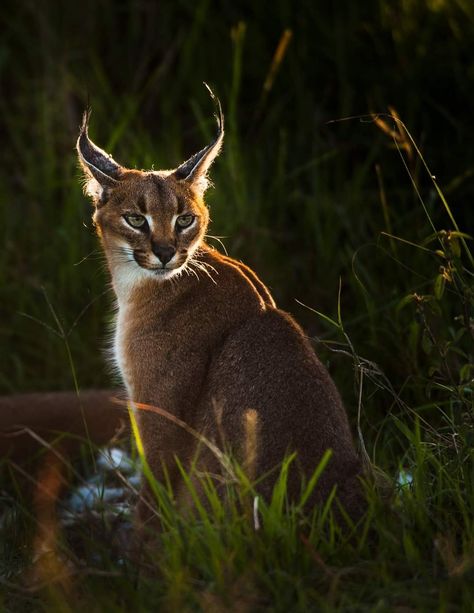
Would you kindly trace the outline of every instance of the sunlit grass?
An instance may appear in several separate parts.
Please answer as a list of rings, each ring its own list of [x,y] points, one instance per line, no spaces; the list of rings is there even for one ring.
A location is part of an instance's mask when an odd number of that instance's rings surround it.
[[[435,611],[444,601],[455,607],[472,597],[472,572],[474,568],[474,524],[471,511],[474,500],[472,481],[460,481],[460,471],[471,470],[455,452],[444,445],[439,437],[426,435],[416,420],[412,428],[398,424],[407,450],[399,464],[411,478],[397,482],[397,475],[385,476],[391,483],[391,492],[381,490],[370,480],[366,482],[367,512],[357,525],[341,530],[331,512],[331,501],[310,513],[303,512],[304,500],[317,485],[317,478],[324,468],[324,459],[297,504],[288,505],[285,494],[290,457],[283,466],[271,500],[254,503],[255,497],[245,472],[235,466],[236,480],[228,484],[225,499],[218,493],[214,481],[201,476],[200,499],[195,489],[197,476],[181,472],[196,505],[193,512],[179,508],[170,490],[158,484],[154,491],[156,512],[162,523],[162,531],[140,564],[111,549],[111,525],[104,522],[102,540],[93,537],[85,519],[76,529],[75,539],[82,538],[82,556],[61,546],[62,569],[66,572],[67,589],[55,572],[41,590],[31,582],[31,569],[27,563],[21,575],[6,572],[4,556],[1,569],[4,590],[10,586],[8,602],[26,603],[30,598],[51,603],[60,593],[65,607],[73,606],[78,596],[85,607],[89,603],[112,604],[117,607],[160,606],[191,610],[207,602],[224,607],[243,606],[302,611],[314,607],[343,609],[348,606],[373,607],[412,607]],[[14,546],[20,536],[19,531],[4,541],[4,555]],[[71,529],[66,528],[57,537],[63,542]],[[32,516],[30,530],[43,518]]]

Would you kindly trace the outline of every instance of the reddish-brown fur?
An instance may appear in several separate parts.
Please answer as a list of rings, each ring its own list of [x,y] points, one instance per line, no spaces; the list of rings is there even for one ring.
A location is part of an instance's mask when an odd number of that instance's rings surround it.
[[[298,452],[289,484],[289,496],[298,497],[302,479],[311,475],[327,448],[334,453],[319,483],[313,501],[325,499],[335,484],[340,501],[356,516],[360,509],[360,464],[353,445],[345,412],[334,384],[301,329],[289,315],[277,309],[268,290],[252,270],[207,246],[203,240],[209,217],[203,199],[208,168],[219,151],[223,135],[223,118],[220,112],[218,136],[214,142],[175,171],[157,172],[129,171],[112,160],[87,138],[87,117],[78,142],[79,155],[96,208],[94,219],[102,239],[118,301],[115,357],[132,402],[160,409],[232,452],[244,464],[248,464],[248,437],[252,436],[252,471],[257,478],[272,473],[257,488],[268,497],[278,468],[286,453]],[[219,460],[188,431],[164,415],[138,409],[137,418],[148,462],[156,478],[162,480],[167,472],[177,499],[186,500],[186,489],[176,464],[176,457],[188,469],[199,454],[198,467],[211,473],[219,472]],[[157,241],[177,252],[174,260],[164,265],[152,252]],[[174,220],[183,213],[195,216],[190,232],[181,232]],[[129,215],[147,218],[142,229],[130,228]],[[124,264],[119,253],[127,244],[130,261]],[[254,433],[248,432],[250,410]]]
[[[173,171],[145,172],[123,168],[88,139],[86,116],[78,142],[79,158],[86,176],[86,189],[95,204],[94,220],[108,261],[118,306],[113,355],[133,404],[157,409],[163,413],[137,409],[137,418],[148,462],[156,478],[162,480],[166,470],[178,502],[189,498],[176,463],[176,457],[188,469],[198,454],[197,467],[213,474],[222,472],[218,458],[190,432],[190,428],[221,448],[231,452],[258,481],[257,489],[267,498],[270,494],[277,468],[287,453],[298,453],[289,480],[289,496],[297,499],[302,483],[314,470],[328,448],[333,453],[311,501],[323,501],[336,485],[338,498],[354,518],[361,512],[360,463],[353,444],[345,411],[335,386],[298,324],[287,314],[277,309],[268,289],[250,268],[208,247],[203,240],[210,217],[203,200],[207,172],[223,141],[223,119],[220,113],[218,135],[214,142]],[[38,424],[28,408],[18,415],[20,423],[56,430],[83,431],[80,404],[57,395],[56,407],[46,411],[43,400],[31,397],[31,406],[38,402],[46,418]],[[91,439],[102,444],[120,424],[120,413],[104,392],[94,419],[92,401],[85,403]],[[142,521],[149,517],[148,505],[144,502],[139,510]],[[184,218],[192,216],[192,223],[184,229],[177,225]],[[146,222],[140,229],[130,224],[138,219]],[[17,406],[29,407],[28,401],[17,399]],[[10,423],[4,412],[3,426]],[[69,424],[67,414],[75,415]]]
[[[73,456],[77,454],[81,444],[88,438],[96,445],[104,445],[119,433],[128,430],[128,414],[113,399],[118,397],[118,393],[105,390],[89,390],[81,392],[79,397],[73,392],[31,393],[0,397],[0,457],[7,457],[16,463],[26,461],[39,451],[60,440],[62,453]]]

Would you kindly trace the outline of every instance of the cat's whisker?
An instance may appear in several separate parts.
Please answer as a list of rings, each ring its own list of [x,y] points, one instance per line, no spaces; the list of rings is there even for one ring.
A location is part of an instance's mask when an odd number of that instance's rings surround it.
[[[221,239],[226,238],[228,237],[223,236],[218,236],[207,234],[206,233],[205,238],[209,238],[217,241],[221,246],[226,256],[228,256],[228,253],[226,248],[225,245]]]
[[[74,263],[74,266],[78,266],[84,262],[89,259],[95,259],[99,258],[100,259],[104,259],[105,257],[104,253],[103,252],[98,250],[99,249],[95,249],[78,261],[79,262]]]
[[[211,271],[216,272],[214,273],[218,274],[215,268],[209,264],[195,259],[190,260],[190,266],[194,265],[197,269],[201,271],[208,276],[209,280],[210,279],[216,286],[217,284],[216,280],[212,277]]]
[[[192,274],[187,264],[182,268],[181,273],[181,275],[185,273],[188,277]]]
[[[192,268],[192,262],[193,261],[189,262],[186,268],[188,275],[192,275],[199,281],[200,279],[198,274],[197,271]]]
[[[198,261],[199,265],[211,271],[217,275],[219,274],[215,267],[210,264],[210,263],[202,261]]]

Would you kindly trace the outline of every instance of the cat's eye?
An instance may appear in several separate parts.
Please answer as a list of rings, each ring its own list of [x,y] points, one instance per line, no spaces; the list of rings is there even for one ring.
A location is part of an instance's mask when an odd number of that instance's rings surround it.
[[[123,216],[124,218],[131,227],[135,228],[140,229],[144,228],[147,222],[144,216],[136,214],[127,214]]]
[[[186,214],[178,217],[177,217],[176,221],[176,225],[178,229],[183,229],[189,227],[193,222],[195,218],[194,215],[190,214]]]

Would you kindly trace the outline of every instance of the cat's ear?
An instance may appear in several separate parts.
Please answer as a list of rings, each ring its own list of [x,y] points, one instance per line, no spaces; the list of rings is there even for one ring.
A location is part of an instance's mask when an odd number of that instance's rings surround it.
[[[216,106],[217,112],[215,116],[217,121],[218,131],[214,140],[207,146],[192,156],[178,167],[173,174],[178,180],[186,182],[196,191],[201,195],[203,194],[209,185],[209,180],[207,176],[208,170],[219,153],[222,145],[224,134],[224,117],[219,99],[213,93],[209,86],[205,84]]]
[[[92,142],[88,135],[88,125],[91,111],[87,110],[83,116],[83,120],[76,146],[80,163],[85,175],[85,192],[92,197],[95,203],[106,200],[110,192],[118,183],[125,169],[115,162],[112,157]]]

